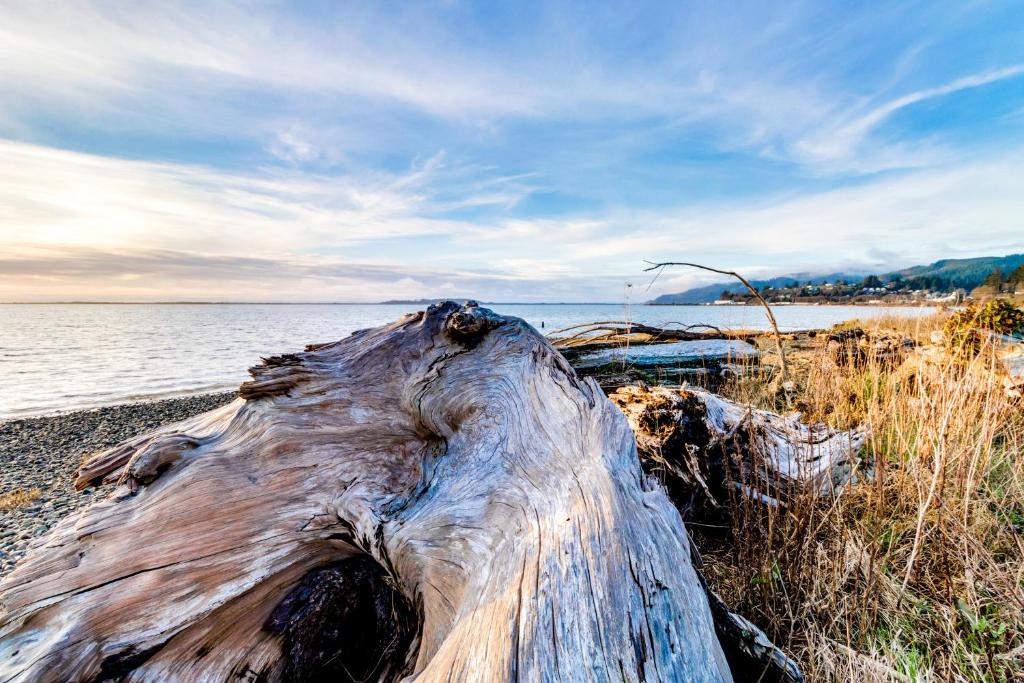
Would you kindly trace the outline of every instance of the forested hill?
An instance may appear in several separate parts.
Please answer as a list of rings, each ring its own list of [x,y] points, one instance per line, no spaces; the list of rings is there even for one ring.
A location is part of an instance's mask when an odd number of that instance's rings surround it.
[[[717,300],[724,291],[739,293],[747,291],[741,283],[734,280],[730,280],[687,290],[681,293],[661,295],[648,303],[655,304],[696,304],[709,303]],[[791,275],[781,276],[763,280],[752,280],[751,284],[759,289],[766,287],[776,288],[789,286],[795,283],[825,284],[842,281],[849,282],[858,282],[864,278],[864,274],[837,273],[815,276],[808,273],[797,273]]]
[[[920,289],[949,290],[960,288],[970,290],[981,285],[988,276],[998,268],[1006,275],[1024,264],[1024,254],[1012,254],[1001,257],[982,257],[967,259],[944,259],[925,266],[915,266],[894,272],[903,279],[921,283]],[[880,276],[882,280],[892,279],[892,274]]]
[[[1024,265],[1024,254],[1012,254],[1000,257],[982,257],[963,259],[944,259],[928,265],[920,265],[876,275],[881,282],[901,281],[906,287],[937,292],[947,292],[962,288],[969,291],[982,284],[989,275],[999,267],[1005,275]],[[649,303],[656,304],[696,304],[709,303],[719,298],[723,292],[741,293],[746,291],[742,284],[735,281],[725,281],[677,293],[661,295]],[[755,280],[750,283],[760,289],[765,287],[778,288],[791,287],[795,284],[858,283],[865,279],[865,274],[837,273],[815,276],[804,272],[762,280]]]

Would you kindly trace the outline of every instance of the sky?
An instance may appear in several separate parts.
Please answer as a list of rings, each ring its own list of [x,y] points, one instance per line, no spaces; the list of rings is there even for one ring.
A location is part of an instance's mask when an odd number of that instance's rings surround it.
[[[694,261],[756,277],[801,272],[877,272],[947,258],[1024,253],[1024,3],[1006,2],[471,2],[51,2],[0,0],[0,301],[98,300],[369,301],[452,296],[492,301],[640,301],[708,282],[709,274],[681,269],[666,272],[652,285],[645,261]]]

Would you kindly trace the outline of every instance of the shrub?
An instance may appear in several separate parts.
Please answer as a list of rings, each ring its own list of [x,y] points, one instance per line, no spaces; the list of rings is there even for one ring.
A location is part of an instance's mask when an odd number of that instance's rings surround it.
[[[995,299],[979,307],[971,306],[952,315],[946,322],[945,331],[947,343],[951,349],[965,351],[975,356],[985,340],[983,332],[987,331],[1005,335],[1024,335],[1024,311],[1003,299]]]

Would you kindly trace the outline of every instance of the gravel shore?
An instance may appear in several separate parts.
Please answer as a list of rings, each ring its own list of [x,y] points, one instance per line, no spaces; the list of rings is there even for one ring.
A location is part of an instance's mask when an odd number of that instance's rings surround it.
[[[5,510],[0,504],[0,577],[8,573],[23,555],[30,540],[44,534],[61,518],[88,504],[97,493],[93,488],[78,492],[73,487],[74,475],[83,457],[165,424],[175,422],[218,407],[230,401],[236,396],[234,392],[190,396],[158,401],[134,403],[50,416],[0,421],[0,503],[22,492],[31,494],[32,499]]]

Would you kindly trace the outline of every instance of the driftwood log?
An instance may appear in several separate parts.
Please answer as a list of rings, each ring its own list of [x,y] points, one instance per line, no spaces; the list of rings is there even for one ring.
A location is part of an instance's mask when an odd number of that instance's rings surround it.
[[[809,336],[813,337],[825,331],[821,329],[811,329],[793,330],[777,334],[772,330],[729,330],[706,324],[695,324],[676,327],[658,327],[630,321],[596,321],[566,327],[551,332],[551,341],[559,349],[574,351],[630,343],[661,343],[679,341],[733,340],[752,343],[758,339],[764,338]]]
[[[172,681],[385,680],[434,681],[589,680],[731,681],[680,515],[658,484],[642,473],[630,424],[592,381],[582,381],[545,339],[520,320],[449,303],[341,341],[263,362],[233,404],[154,432],[98,456],[82,469],[79,481],[109,487],[110,496],[61,521],[0,586],[0,681]]]
[[[872,476],[858,456],[867,438],[866,429],[836,430],[820,423],[804,424],[798,414],[786,416],[744,406],[697,387],[668,388],[631,385],[616,390],[609,396],[627,417],[636,436],[640,454],[647,468],[667,486],[680,509],[687,510],[699,505],[719,506],[730,487],[751,499],[775,507],[796,495],[831,496],[846,486]]]

